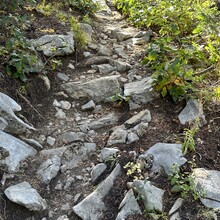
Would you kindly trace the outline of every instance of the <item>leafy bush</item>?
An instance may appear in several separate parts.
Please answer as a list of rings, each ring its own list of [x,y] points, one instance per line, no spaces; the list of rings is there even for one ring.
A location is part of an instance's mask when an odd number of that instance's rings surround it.
[[[214,2],[210,0],[197,1],[185,0],[142,0],[138,1],[132,0],[115,0],[116,6],[129,16],[129,20],[139,27],[151,28],[156,31],[158,37],[154,38],[147,48],[147,56],[143,59],[143,64],[148,66],[153,71],[154,85],[156,90],[161,92],[162,96],[169,94],[176,101],[182,96],[186,96],[200,93],[201,88],[204,88],[208,78],[218,78],[220,74],[219,68],[220,62],[220,41],[218,35],[219,34],[220,14],[216,7],[213,7]]]

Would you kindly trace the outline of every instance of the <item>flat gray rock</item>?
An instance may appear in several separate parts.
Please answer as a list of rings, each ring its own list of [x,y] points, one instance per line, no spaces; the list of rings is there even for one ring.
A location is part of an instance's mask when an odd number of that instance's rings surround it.
[[[101,157],[102,161],[106,161],[110,158],[116,156],[117,152],[119,152],[119,150],[115,148],[103,148],[101,151]]]
[[[185,125],[187,123],[191,123],[196,121],[196,119],[200,119],[199,123],[201,124],[199,125],[206,124],[205,115],[204,116],[202,105],[196,100],[194,100],[190,99],[187,103],[186,107],[182,110],[178,117],[180,121],[181,124]]]
[[[134,103],[139,104],[145,104],[151,101],[156,97],[156,93],[154,92],[152,84],[153,80],[151,77],[145,77],[147,78],[143,78],[142,80],[124,84],[124,96],[129,96]]]
[[[149,155],[153,155],[154,158],[153,163],[151,170],[152,171],[157,170],[161,167],[163,167],[163,168],[168,175],[170,175],[176,170],[172,169],[174,164],[178,166],[178,167],[182,165],[187,161],[186,158],[183,157],[182,149],[182,145],[180,144],[171,144],[161,143],[157,143],[144,153],[145,154],[140,155],[140,158],[145,158]]]
[[[129,127],[133,127],[141,122],[142,122],[146,123],[151,121],[151,115],[149,110],[146,109],[141,111],[140,112],[129,119],[124,123],[126,127],[131,128]]]
[[[79,203],[73,207],[73,209],[74,213],[78,215],[81,219],[86,220],[94,220],[103,219],[103,213],[106,209],[106,204],[105,206],[104,199],[105,197],[109,192],[113,186],[115,180],[117,176],[119,176],[121,172],[121,168],[119,164],[118,164],[108,177],[100,184],[99,185],[94,192],[93,192],[83,200]]]
[[[31,40],[32,45],[36,48],[37,51],[43,51],[44,55],[49,57],[52,56],[60,56],[72,54],[74,53],[74,45],[73,34],[71,33],[68,35],[45,35],[35,40]]]
[[[97,102],[101,102],[114,95],[118,92],[120,91],[120,85],[118,81],[119,75],[115,75],[117,76],[109,76],[96,79],[84,83],[80,82],[71,82],[61,85],[62,89],[63,89],[73,98],[78,100],[79,99],[83,98],[92,99]]]
[[[132,38],[132,34],[127,32],[120,29],[113,29],[111,35],[112,33],[113,38],[116,38],[120,43],[120,41],[124,41],[130,38]]]
[[[117,71],[121,73],[125,72],[131,69],[130,63],[129,65],[128,63],[116,60],[109,60],[110,64],[113,66],[115,66]]]
[[[101,64],[97,66],[97,67],[99,71],[99,73],[103,74],[107,74],[112,72],[117,69],[116,68],[116,67],[113,66],[109,64]]]
[[[35,189],[31,187],[31,185],[27,182],[24,181],[24,182],[8,187],[4,192],[8,199],[15,203],[19,204],[23,206],[32,211],[41,211],[46,209],[47,207],[47,205],[46,200],[41,197]]]
[[[142,199],[145,207],[147,211],[153,211],[160,212],[160,214],[163,210],[163,198],[164,190],[158,188],[152,185],[153,184],[149,181],[143,180],[134,180],[132,187],[135,191],[137,191],[139,195]]]
[[[13,134],[20,134],[24,133],[29,130],[35,130],[34,127],[26,123],[18,117],[16,116],[14,112],[21,111],[21,106],[8,96],[2,93],[0,93],[0,117],[2,118],[0,123],[2,128],[1,130],[5,130],[3,131],[9,132]]]
[[[126,194],[119,207],[120,211],[117,216],[116,219],[117,220],[124,220],[131,215],[142,214],[142,213],[135,197],[132,189],[130,189]]]
[[[174,204],[170,210],[168,214],[169,214],[169,216],[174,214],[179,208],[180,210],[180,208],[182,205],[184,201],[184,199],[182,198],[178,198],[175,202]]]
[[[126,143],[128,132],[125,130],[119,127],[119,128],[112,132],[107,142],[107,146],[111,146],[115,144],[121,144]]]
[[[194,180],[195,186],[196,191],[200,193],[201,197],[200,198],[201,201],[206,207],[220,209],[220,171],[214,170],[207,170],[203,168],[197,168],[193,170],[192,178],[193,176]]]
[[[130,144],[139,140],[140,139],[138,135],[137,134],[133,132],[129,132],[127,136],[127,139],[126,144]]]
[[[45,184],[49,184],[52,179],[57,176],[58,173],[61,165],[61,161],[59,157],[56,154],[53,158],[49,159],[42,163],[38,169],[37,174],[39,179]]]
[[[78,141],[85,142],[87,139],[87,135],[85,133],[81,132],[75,132],[69,131],[71,132],[66,132],[60,135],[59,137],[63,142],[67,143],[78,142]]]
[[[1,165],[2,164],[6,164],[10,172],[14,172],[18,170],[20,166],[20,162],[24,160],[28,157],[30,156],[34,156],[37,152],[34,148],[22,141],[2,131],[0,131],[0,147],[3,148],[9,152],[9,156],[2,160],[0,160]]]
[[[81,106],[81,108],[83,111],[87,111],[94,110],[96,105],[95,104],[93,100],[90,100],[89,102]]]
[[[106,164],[102,163],[97,164],[92,170],[91,175],[91,180],[93,183],[97,180],[100,175],[101,177],[101,174],[105,171],[107,167]]]

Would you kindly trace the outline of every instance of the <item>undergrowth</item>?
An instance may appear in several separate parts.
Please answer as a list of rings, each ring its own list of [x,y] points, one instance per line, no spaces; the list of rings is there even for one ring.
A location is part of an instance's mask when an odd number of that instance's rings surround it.
[[[197,1],[185,0],[143,0],[139,1],[131,0],[115,0],[117,7],[124,13],[128,15],[130,21],[138,27],[145,28],[151,28],[157,35],[147,46],[146,56],[142,62],[153,72],[154,84],[155,90],[160,92],[162,96],[170,95],[175,102],[182,97],[188,98],[190,96],[198,96],[206,90],[214,96],[216,95],[215,92],[219,90],[219,83],[212,88],[212,83],[219,80],[220,72],[220,43],[219,34],[220,14],[217,7],[215,7],[215,2],[210,0]]]

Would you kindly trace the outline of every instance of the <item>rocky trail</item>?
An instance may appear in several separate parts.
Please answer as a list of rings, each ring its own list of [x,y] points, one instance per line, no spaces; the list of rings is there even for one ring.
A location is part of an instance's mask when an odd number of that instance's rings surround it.
[[[0,147],[1,174],[0,220],[72,220],[81,219],[85,220],[162,219],[178,220],[183,219],[220,219],[220,213],[216,210],[220,208],[220,147],[219,110],[213,112],[214,118],[206,108],[203,113],[201,104],[196,100],[189,100],[187,104],[183,101],[177,104],[167,99],[163,99],[153,90],[151,72],[144,67],[140,63],[146,52],[144,45],[155,35],[151,30],[141,31],[131,26],[111,4],[100,1],[103,7],[97,14],[92,26],[81,23],[81,27],[92,40],[78,62],[74,58],[74,42],[72,34],[62,34],[46,35],[32,40],[33,46],[47,57],[56,56],[64,56],[60,59],[65,64],[61,71],[57,71],[52,78],[42,74],[41,79],[36,78],[35,88],[36,94],[29,97],[17,96],[17,100],[22,100],[26,109],[20,105],[1,89],[0,96]],[[201,199],[193,200],[192,196],[186,199],[181,197],[180,193],[171,193],[171,185],[168,176],[175,173],[174,164],[176,169],[188,171],[193,170],[194,178],[194,194],[203,192]],[[198,119],[200,119],[201,130],[197,134],[197,151],[183,155],[182,146],[176,134],[182,133],[187,124]],[[38,100],[33,103],[29,101],[39,94]],[[189,167],[190,161],[196,163],[196,168]],[[42,68],[40,59],[35,68]],[[20,110],[28,119],[21,115]]]

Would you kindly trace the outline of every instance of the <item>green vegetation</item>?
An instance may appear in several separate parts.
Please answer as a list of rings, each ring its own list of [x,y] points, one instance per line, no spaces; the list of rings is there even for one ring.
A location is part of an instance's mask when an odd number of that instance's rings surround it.
[[[68,23],[75,35],[74,36],[76,44],[76,51],[79,52],[83,50],[88,41],[87,35],[81,30],[78,19],[72,15],[72,8],[75,10],[82,10],[87,13],[83,18],[88,22],[90,21],[89,16],[97,10],[98,10],[98,5],[91,0],[83,0],[77,1],[71,0],[67,1],[63,0],[56,1],[51,3],[46,0],[43,0],[37,4],[35,0],[4,0],[0,2],[0,28],[1,32],[0,39],[0,55],[1,69],[3,68],[5,73],[19,79],[25,81],[27,73],[34,72],[39,68],[37,61],[38,61],[38,54],[33,49],[25,33],[35,18],[33,12],[34,11],[41,13],[45,16],[54,16],[58,21]],[[50,58],[45,64],[49,69],[53,69],[60,65],[61,65],[60,61],[55,59]],[[52,33],[56,31],[52,29],[43,29],[38,31],[48,33]]]
[[[160,92],[162,96],[171,95],[175,102],[181,97],[198,96],[206,90],[210,93],[219,88],[219,86],[211,87],[209,82],[218,80],[220,75],[220,43],[219,34],[220,14],[216,7],[214,7],[214,2],[210,0],[197,1],[185,0],[143,0],[139,1],[131,0],[115,0],[116,5],[124,13],[128,15],[128,19],[138,27],[146,28],[150,28],[155,31],[157,36],[147,46],[147,54],[142,63],[153,71],[154,85],[156,90]]]

